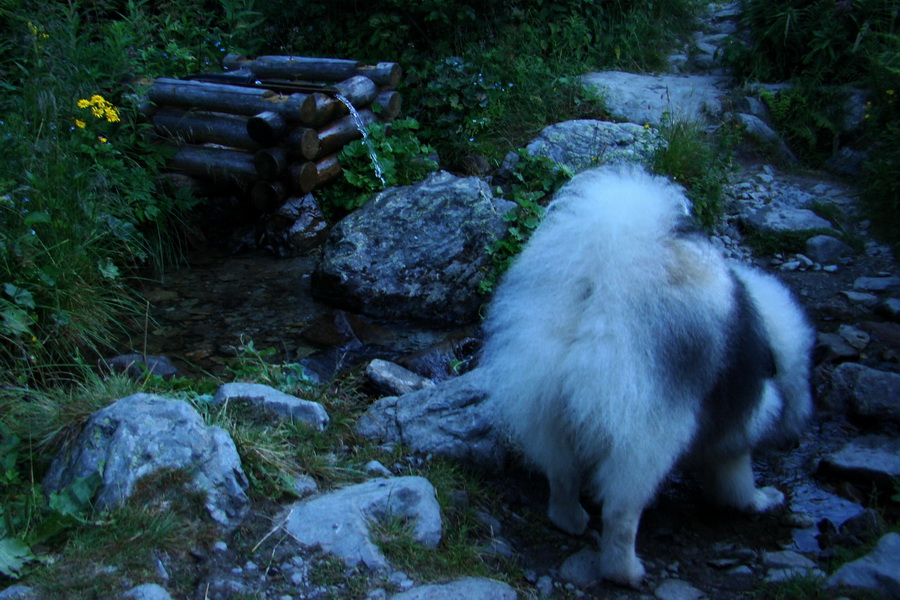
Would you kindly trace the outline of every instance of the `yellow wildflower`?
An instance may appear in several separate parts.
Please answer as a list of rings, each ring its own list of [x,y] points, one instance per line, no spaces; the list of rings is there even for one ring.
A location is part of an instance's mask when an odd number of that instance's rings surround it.
[[[87,124],[83,121],[79,119],[75,119],[75,125],[79,128],[84,128],[86,125]]]
[[[27,26],[32,37],[39,38],[48,38],[50,35],[42,31],[30,21],[28,21]]]
[[[102,136],[98,136],[97,140],[104,144],[107,143],[107,138]]]
[[[101,96],[95,93],[89,100],[83,99],[79,99],[78,104],[79,108],[90,108],[93,116],[99,119],[104,119],[109,122],[120,122],[120,114],[118,108]]]
[[[895,90],[891,89],[887,89],[889,90],[886,90],[886,94],[889,95],[893,95],[895,94]]]

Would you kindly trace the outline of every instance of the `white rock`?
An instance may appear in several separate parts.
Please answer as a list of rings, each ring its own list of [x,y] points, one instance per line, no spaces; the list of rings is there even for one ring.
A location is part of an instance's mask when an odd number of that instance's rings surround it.
[[[363,564],[373,569],[388,568],[388,562],[377,546],[370,538],[369,526],[372,521],[390,515],[412,522],[414,540],[427,546],[436,547],[440,541],[442,533],[440,510],[433,487],[426,479],[419,477],[398,477],[389,479],[374,479],[364,483],[347,487],[316,498],[291,505],[284,528],[299,543],[309,546],[319,546],[324,550],[338,556],[349,566]]]

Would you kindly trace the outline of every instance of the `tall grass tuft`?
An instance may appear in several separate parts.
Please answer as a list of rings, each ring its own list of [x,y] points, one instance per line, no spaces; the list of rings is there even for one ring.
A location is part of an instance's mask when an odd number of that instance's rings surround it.
[[[723,125],[718,132],[712,135],[697,123],[678,119],[667,116],[660,127],[658,140],[651,156],[651,168],[655,173],[666,175],[685,187],[692,204],[694,218],[701,227],[710,230],[714,227],[722,211],[723,186],[732,167],[734,145],[736,141],[736,131],[731,130],[728,125]]]

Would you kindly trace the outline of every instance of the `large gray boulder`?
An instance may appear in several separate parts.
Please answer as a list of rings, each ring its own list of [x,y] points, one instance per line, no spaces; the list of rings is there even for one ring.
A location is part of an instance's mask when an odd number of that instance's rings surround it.
[[[193,487],[207,494],[206,507],[213,519],[226,527],[238,526],[249,511],[249,500],[246,493],[248,483],[233,441],[223,429],[205,425],[200,415],[186,402],[149,394],[136,394],[120,400],[94,413],[75,443],[63,450],[54,460],[43,482],[43,490],[48,494],[59,491],[75,481],[97,472],[103,479],[93,505],[99,509],[111,508],[121,504],[130,496],[137,481],[143,477],[165,469],[185,469],[191,474]]]
[[[642,125],[647,124],[658,126],[664,121],[664,115],[677,121],[690,121],[700,123],[715,122],[721,118],[723,100],[728,90],[730,80],[726,77],[693,75],[689,76],[636,74],[616,71],[588,73],[581,78],[584,84],[598,91],[603,98],[606,106],[615,119]]]
[[[386,479],[380,478],[344,488],[289,507],[284,529],[294,539],[305,546],[318,547],[341,558],[349,566],[364,565],[372,569],[386,568],[390,565],[370,536],[370,526],[375,521],[390,517],[402,519],[412,524],[412,536],[418,543],[435,548],[441,540],[442,528],[440,509],[433,486],[423,477],[410,476]]]
[[[359,435],[387,443],[401,443],[423,454],[436,454],[472,463],[484,468],[495,469],[500,467],[506,454],[505,439],[497,426],[497,419],[486,388],[481,380],[479,370],[400,397],[386,397],[375,402],[357,422],[356,431]]]
[[[892,598],[900,598],[900,534],[890,533],[880,539],[875,549],[869,554],[838,569],[828,580],[828,586],[847,586],[872,590],[885,594]]]
[[[583,119],[557,123],[544,128],[538,136],[525,148],[530,155],[546,157],[576,173],[599,165],[620,162],[643,162],[648,159],[653,149],[655,134],[642,126],[631,123],[615,123]]]
[[[473,321],[483,300],[476,289],[490,258],[484,250],[491,242],[503,235],[506,228],[502,215],[514,204],[494,197],[486,183],[477,178],[461,178],[440,171],[413,186],[391,188],[374,196],[361,208],[345,218],[333,227],[313,277],[313,292],[318,297],[346,309],[376,317],[425,319],[439,322],[460,323]]]

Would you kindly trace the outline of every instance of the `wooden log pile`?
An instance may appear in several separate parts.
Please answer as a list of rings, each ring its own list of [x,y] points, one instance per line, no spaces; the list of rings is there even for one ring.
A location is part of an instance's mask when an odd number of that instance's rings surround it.
[[[401,107],[401,95],[394,90],[402,74],[398,64],[389,62],[367,65],[354,60],[284,56],[261,56],[254,60],[230,54],[223,62],[226,72],[194,75],[184,79],[156,78],[147,95],[153,106],[148,115],[156,133],[176,147],[169,164],[174,185],[188,185],[198,191],[226,187],[249,198],[260,211],[274,210],[290,196],[308,193],[335,180],[342,173],[338,155],[345,144],[362,137],[361,129],[376,120],[388,122],[397,116]],[[348,102],[357,114],[351,114]]]

